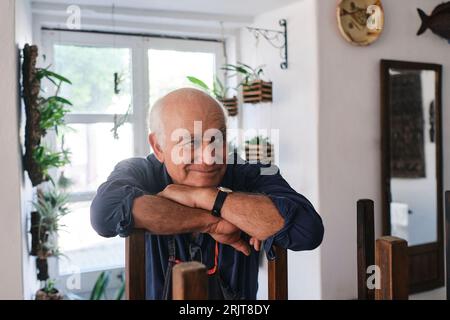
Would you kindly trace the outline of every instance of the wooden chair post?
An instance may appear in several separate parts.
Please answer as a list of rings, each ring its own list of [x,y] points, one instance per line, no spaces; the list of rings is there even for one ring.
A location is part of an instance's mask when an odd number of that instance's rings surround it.
[[[402,239],[390,236],[385,236],[376,240],[376,251],[375,260],[376,264],[380,269],[380,288],[375,290],[375,300],[407,300],[409,292],[408,277],[409,264],[408,257],[408,245],[406,241]]]
[[[195,261],[176,264],[173,269],[172,285],[172,292],[173,300],[208,300],[208,276],[206,267],[202,264]]]
[[[131,300],[145,300],[146,296],[146,261],[145,238],[145,230],[135,229],[125,241],[125,263],[126,277],[125,281],[126,285],[126,299]]]
[[[368,267],[375,264],[375,245],[374,222],[374,201],[367,199],[362,199],[357,202],[357,262],[358,284],[358,300],[373,300],[375,295],[374,289],[369,289],[367,282],[368,275],[367,273]]]
[[[268,300],[288,300],[288,291],[287,250],[283,248],[275,246],[274,245],[274,249],[276,257],[274,260],[269,260],[268,265]]]
[[[450,191],[446,191],[445,196],[445,232],[446,254],[446,294],[447,300],[450,300]]]

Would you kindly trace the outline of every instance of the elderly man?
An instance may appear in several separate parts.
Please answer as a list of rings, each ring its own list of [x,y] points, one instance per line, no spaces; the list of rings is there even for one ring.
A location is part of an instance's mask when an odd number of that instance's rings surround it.
[[[183,88],[168,94],[155,103],[149,117],[149,141],[154,153],[145,158],[133,158],[120,162],[104,183],[100,186],[91,206],[91,224],[102,237],[129,236],[133,228],[147,229],[147,299],[170,299],[169,279],[165,277],[173,264],[179,261],[198,260],[207,266],[209,278],[209,294],[211,299],[256,299],[259,251],[262,243],[269,258],[273,258],[272,244],[296,251],[313,249],[320,245],[324,232],[321,218],[307,199],[292,189],[277,171],[271,175],[261,175],[261,164],[237,163],[226,164],[226,143],[222,143],[222,149],[204,152],[214,139],[218,143],[217,135],[204,134],[214,129],[226,134],[226,113],[220,104],[204,92],[195,89]],[[193,150],[189,156],[183,155],[183,162],[179,158],[180,144],[184,151]],[[202,135],[195,134],[195,125],[201,122]],[[181,131],[189,134],[182,139],[174,132]]]

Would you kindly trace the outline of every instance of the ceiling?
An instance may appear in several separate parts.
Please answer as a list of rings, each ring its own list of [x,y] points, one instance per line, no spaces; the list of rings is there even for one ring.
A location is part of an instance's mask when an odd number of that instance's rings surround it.
[[[179,11],[205,13],[242,16],[255,16],[268,11],[285,6],[300,0],[31,0],[35,3],[44,3],[65,4],[69,5],[74,4],[85,5],[110,6],[130,8],[137,8],[157,10]]]

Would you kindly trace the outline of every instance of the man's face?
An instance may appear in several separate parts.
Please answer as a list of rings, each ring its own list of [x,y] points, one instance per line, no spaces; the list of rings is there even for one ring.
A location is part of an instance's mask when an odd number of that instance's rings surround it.
[[[161,148],[163,161],[174,183],[199,187],[214,187],[219,185],[226,170],[226,157],[225,120],[222,112],[212,99],[203,94],[185,99],[179,97],[167,98],[161,117],[164,122],[165,139]]]

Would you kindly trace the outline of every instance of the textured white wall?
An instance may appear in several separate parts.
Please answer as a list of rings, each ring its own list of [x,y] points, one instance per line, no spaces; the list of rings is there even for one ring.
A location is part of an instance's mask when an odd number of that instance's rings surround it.
[[[354,47],[343,40],[337,28],[335,15],[336,1],[318,1],[319,53],[320,84],[319,113],[319,197],[321,213],[326,223],[326,234],[321,249],[322,283],[322,299],[348,299],[357,297],[356,258],[356,201],[361,198],[372,198],[375,202],[377,234],[381,234],[381,149],[379,63],[380,59],[389,59],[436,63],[443,64],[443,103],[444,169],[450,158],[450,148],[446,148],[450,140],[448,86],[450,82],[450,45],[429,31],[419,37],[415,35],[421,23],[415,8],[423,8],[428,14],[441,0],[388,0],[383,2],[385,13],[385,29],[380,39],[369,47]],[[444,187],[450,188],[450,171],[445,169]]]

